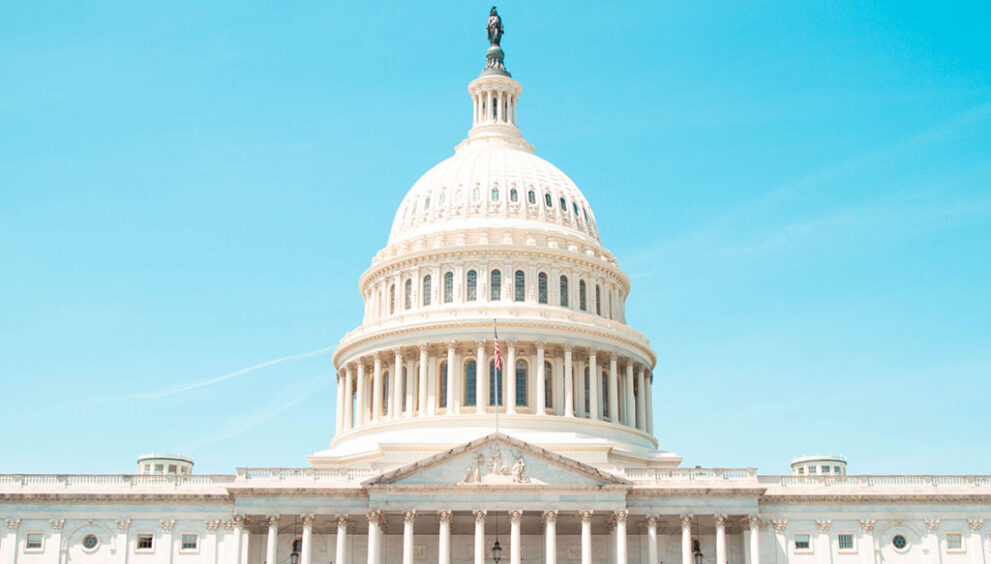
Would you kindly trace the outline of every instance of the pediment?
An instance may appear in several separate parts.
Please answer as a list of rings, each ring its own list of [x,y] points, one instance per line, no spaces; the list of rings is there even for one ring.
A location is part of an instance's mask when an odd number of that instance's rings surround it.
[[[365,487],[390,486],[446,487],[534,487],[596,487],[610,485],[628,485],[628,481],[585,464],[500,433],[494,433],[414,463],[374,477],[364,483]]]

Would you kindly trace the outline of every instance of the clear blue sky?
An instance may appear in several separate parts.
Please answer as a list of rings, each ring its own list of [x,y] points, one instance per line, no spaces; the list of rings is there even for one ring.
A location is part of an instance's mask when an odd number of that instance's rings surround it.
[[[990,473],[991,341],[991,5],[987,2],[501,2],[508,67],[524,87],[518,122],[539,153],[571,175],[594,207],[604,241],[633,280],[628,319],[659,352],[654,416],[661,447],[684,455],[686,465],[756,466],[764,473],[787,472],[790,457],[817,452],[843,452],[855,473]],[[356,280],[385,242],[396,205],[418,176],[449,154],[471,124],[466,85],[483,67],[487,2],[236,2],[8,2],[0,33],[0,472],[131,472],[136,454],[156,450],[189,452],[202,472],[230,472],[236,466],[303,466],[306,455],[329,445],[334,419],[333,371],[329,351],[210,381],[273,360],[334,346],[362,317]]]

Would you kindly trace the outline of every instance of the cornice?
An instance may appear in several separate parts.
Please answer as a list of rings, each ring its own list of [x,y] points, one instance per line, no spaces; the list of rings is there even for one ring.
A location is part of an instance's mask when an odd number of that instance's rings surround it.
[[[200,494],[178,493],[89,493],[61,492],[57,493],[49,492],[26,492],[22,493],[0,493],[0,502],[15,501],[57,501],[61,503],[70,502],[84,502],[89,503],[97,501],[128,503],[139,502],[173,502],[177,501],[190,502],[231,503],[235,500],[230,494]]]
[[[759,501],[763,504],[830,503],[916,503],[920,502],[933,503],[945,502],[956,503],[986,503],[991,502],[991,494],[944,494],[940,493],[926,494],[915,493],[865,494],[834,494],[779,495],[775,494],[761,496]]]

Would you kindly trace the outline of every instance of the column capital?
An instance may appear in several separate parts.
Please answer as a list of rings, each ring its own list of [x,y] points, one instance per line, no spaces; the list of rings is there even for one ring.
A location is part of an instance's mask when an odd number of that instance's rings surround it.
[[[429,345],[427,344],[421,344],[419,345],[418,346],[418,350],[421,355],[427,353]]]
[[[442,523],[451,523],[453,518],[453,510],[440,510],[436,513],[438,513],[439,521]]]
[[[396,347],[392,349],[392,350],[396,358],[400,358],[401,359],[403,355],[403,348],[401,347]]]
[[[16,531],[19,527],[21,519],[17,518],[18,519],[5,519],[5,523],[9,531]]]
[[[449,352],[450,351],[455,350],[457,345],[457,341],[453,340],[447,342],[447,347]]]
[[[280,517],[280,515],[278,514],[270,514],[266,516],[266,519],[269,526],[274,526],[278,525]]]
[[[416,515],[416,510],[412,509],[407,509],[402,512],[403,518],[405,523],[414,523]]]
[[[583,523],[590,523],[592,519],[594,512],[593,510],[582,510],[577,513]]]
[[[788,520],[784,519],[772,519],[771,522],[773,528],[775,532],[779,534],[784,532],[787,526]]]
[[[980,531],[983,527],[984,519],[980,518],[975,518],[973,519],[968,519],[968,524],[971,531],[976,533]]]
[[[940,519],[923,519],[926,528],[929,533],[933,533],[937,531],[940,525]]]
[[[625,509],[620,510],[613,511],[613,516],[617,522],[626,522],[629,515],[629,510]]]
[[[721,527],[725,527],[725,523],[727,518],[727,514],[714,514],[713,517],[717,528]]]
[[[222,522],[221,520],[205,520],[204,523],[205,527],[208,532],[216,532],[220,526]]]
[[[516,340],[514,339],[503,339],[507,344],[507,352],[514,351],[515,351],[516,344]]]
[[[301,520],[304,526],[311,525],[314,521],[315,517],[314,514],[305,514],[301,515]]]
[[[474,517],[474,521],[477,523],[484,523],[486,518],[487,510],[473,510],[472,512]]]
[[[49,522],[53,532],[60,533],[62,530],[66,519],[50,519]]]
[[[865,519],[859,521],[862,532],[869,533],[874,531],[876,520],[872,519]]]
[[[538,351],[542,351],[545,347],[547,343],[543,340],[538,340],[534,342],[535,346]]]
[[[129,530],[131,523],[131,519],[125,519],[121,520],[115,520],[115,525],[117,532],[126,532]]]
[[[510,522],[518,525],[523,515],[523,510],[516,509],[509,511]]]
[[[170,520],[160,520],[160,525],[163,532],[172,532],[176,522],[175,518]]]
[[[339,528],[345,528],[345,529],[349,526],[350,520],[349,516],[344,514],[337,514],[336,517],[336,523]]]
[[[831,520],[816,520],[817,528],[820,533],[826,533],[830,530],[831,524]]]
[[[680,514],[680,519],[682,527],[690,527],[693,519],[695,515],[689,514]]]
[[[570,354],[571,353],[572,353],[574,349],[574,345],[570,343],[564,343],[563,346],[565,352]]]
[[[644,521],[648,527],[656,527],[658,522],[658,516],[651,514],[644,517]]]
[[[225,520],[222,522],[225,532],[233,532],[236,528],[236,524],[234,521],[230,520]]]
[[[542,523],[546,524],[549,523],[555,523],[558,515],[558,510],[544,510],[542,514]]]
[[[373,361],[377,362],[381,362],[382,358],[382,352],[380,351],[375,351],[372,355]]]
[[[613,351],[608,351],[610,362],[617,362],[618,358],[618,354],[617,353]]]

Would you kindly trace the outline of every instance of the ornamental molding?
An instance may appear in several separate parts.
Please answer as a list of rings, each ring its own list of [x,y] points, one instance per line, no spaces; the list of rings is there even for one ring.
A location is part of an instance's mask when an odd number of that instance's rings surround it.
[[[627,521],[629,514],[629,510],[623,509],[621,510],[617,510],[613,512],[613,516],[617,522],[625,523]]]
[[[401,512],[403,517],[404,523],[408,523],[411,524],[415,522],[416,514],[416,510],[412,509],[408,509]]]
[[[871,533],[875,530],[876,520],[874,519],[865,519],[859,521],[861,529],[865,533]]]
[[[933,533],[937,531],[940,525],[940,519],[936,518],[937,519],[924,519],[923,521],[925,525],[926,529],[929,533]]]
[[[552,524],[556,523],[558,512],[557,510],[544,510],[542,513],[542,522],[544,525],[548,524]]]
[[[313,523],[315,518],[315,514],[309,513],[311,514],[303,514],[301,517],[302,524],[305,526],[314,524]]]
[[[819,532],[820,533],[824,534],[829,532],[831,525],[831,520],[816,520],[817,527]]]
[[[911,493],[899,494],[893,493],[891,494],[865,494],[781,495],[776,494],[761,496],[758,502],[762,505],[824,503],[882,503],[886,504],[905,503],[991,503],[991,493],[987,494],[917,494]]]
[[[163,532],[170,533],[173,531],[176,521],[174,518],[169,520],[160,520],[160,526]]]
[[[440,510],[436,513],[438,513],[439,522],[449,524],[453,521],[453,510]]]
[[[771,524],[776,534],[780,534],[784,532],[787,528],[788,520],[786,519],[772,519]]]
[[[649,527],[656,527],[658,522],[658,516],[652,514],[646,516],[644,520],[645,524]],[[720,516],[725,520],[725,514]],[[718,514],[716,518],[720,517]]]
[[[591,523],[592,518],[594,514],[594,510],[582,510],[578,512],[580,520],[584,523]]]
[[[65,523],[65,519],[50,519],[49,521],[51,528],[54,533],[60,533],[63,529]]]
[[[12,531],[16,531],[19,527],[21,519],[17,518],[18,519],[5,519],[5,523],[8,530]]]
[[[726,514],[713,514],[714,521],[716,528],[725,527],[727,516]]]
[[[216,532],[222,523],[222,520],[205,520],[204,523],[206,530],[210,532]]]
[[[225,532],[232,532],[236,530],[237,524],[234,520],[224,520],[223,525]]]
[[[132,521],[131,519],[123,519],[121,520],[115,520],[115,528],[118,533],[126,533],[129,529],[131,525]]]
[[[509,511],[510,522],[514,524],[519,524],[522,518],[524,512],[520,509],[515,509]]]
[[[692,523],[693,515],[691,514],[681,514],[680,517],[681,527],[690,527]]]
[[[483,524],[486,518],[487,510],[476,510],[478,509],[472,511],[475,523],[478,524]]]
[[[969,527],[972,531],[976,533],[980,531],[983,527],[984,519],[982,518],[976,518],[972,519],[968,519],[968,523]]]

